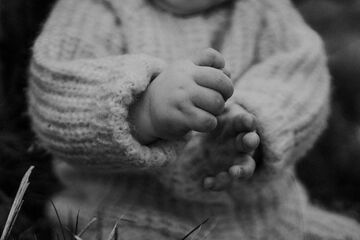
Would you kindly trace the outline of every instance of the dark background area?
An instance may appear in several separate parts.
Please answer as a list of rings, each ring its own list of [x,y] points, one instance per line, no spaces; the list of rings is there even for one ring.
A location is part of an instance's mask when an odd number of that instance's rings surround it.
[[[30,179],[31,183],[24,200],[24,204],[16,225],[12,232],[15,238],[26,239],[34,239],[33,234],[37,235],[38,239],[49,239],[48,221],[44,218],[44,210],[46,202],[59,186],[56,181],[51,171],[50,164],[50,156],[36,146],[26,113],[25,91],[27,80],[27,68],[33,42],[40,30],[41,26],[49,11],[53,1],[47,0],[1,0],[0,7],[0,232],[1,232],[20,182],[23,175],[30,165],[36,166]]]
[[[329,64],[333,80],[333,90],[332,113],[329,120],[329,126],[315,147],[298,166],[298,175],[309,191],[311,199],[315,203],[333,211],[339,212],[355,218],[360,222],[360,26],[360,0],[294,0],[306,20],[315,30],[319,32],[325,41],[329,59]],[[24,205],[13,233],[14,236],[23,239],[32,239],[35,233],[39,239],[49,239],[49,230],[47,222],[44,216],[44,207],[50,196],[60,188],[51,171],[50,162],[51,157],[43,150],[37,147],[26,115],[26,105],[25,96],[27,67],[33,41],[39,32],[42,24],[55,0],[1,0],[0,7],[0,233],[5,221],[22,176],[31,164],[36,166],[31,178],[31,185],[25,197]]]
[[[319,32],[325,41],[327,51],[329,59],[329,65],[332,77],[333,88],[332,113],[329,120],[329,126],[315,147],[298,166],[298,175],[309,190],[312,200],[334,211],[341,212],[355,218],[360,222],[360,27],[360,0],[304,0],[299,2],[299,9],[307,21],[315,30]]]

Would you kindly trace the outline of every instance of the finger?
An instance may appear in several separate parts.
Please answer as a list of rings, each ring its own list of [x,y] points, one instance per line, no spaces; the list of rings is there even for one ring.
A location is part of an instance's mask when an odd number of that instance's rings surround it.
[[[253,131],[257,128],[256,127],[255,117],[242,108],[241,109],[242,112],[238,114],[238,115],[234,117],[233,124],[235,131],[239,132],[248,131]]]
[[[239,132],[249,131],[253,131],[255,126],[255,119],[252,114],[249,113],[239,105],[231,106],[230,108],[225,105],[225,109],[223,113],[219,116],[218,117],[218,125],[222,126],[222,131],[220,137],[223,139],[231,137],[235,137]]]
[[[235,139],[235,147],[239,152],[243,152],[248,153],[252,152],[257,148],[260,143],[260,139],[259,135],[255,132],[250,132],[248,133],[240,133]]]
[[[233,131],[232,123],[231,118],[230,116],[226,114],[221,114],[223,115],[218,116],[218,126],[217,137],[219,141],[224,141],[232,135],[236,136],[235,135]]]
[[[187,126],[192,130],[200,132],[209,132],[215,129],[217,125],[217,121],[216,117],[208,112],[194,106],[193,106],[188,109],[179,111],[183,111],[186,116],[186,118]]]
[[[257,147],[258,147],[260,143],[260,139],[259,135],[255,132],[250,132],[246,134],[245,134],[243,138],[243,145],[245,149],[245,150],[250,151],[255,151]]]
[[[201,51],[192,58],[192,60],[195,65],[202,66],[212,67],[215,68],[220,69],[224,68],[225,64],[225,60],[222,55],[222,54],[215,50],[211,48],[207,48],[207,49]]]
[[[225,75],[229,78],[231,78],[231,74],[229,69],[225,67],[222,69],[222,70]]]
[[[196,69],[195,74],[195,82],[200,86],[212,89],[220,93],[223,97],[226,100],[232,96],[234,90],[232,82],[230,78],[225,75],[222,71],[217,69],[206,67],[200,67]]]
[[[208,190],[211,190],[215,185],[215,178],[213,177],[206,177],[203,182],[203,187]]]
[[[231,178],[235,180],[238,179],[246,179],[252,176],[255,170],[256,164],[255,160],[250,156],[248,155],[243,155],[234,161],[234,165],[230,167],[228,171]]]
[[[211,189],[211,190],[216,191],[220,191],[224,190],[229,187],[231,183],[231,179],[229,173],[224,171],[219,173],[215,176],[214,186]]]
[[[248,131],[252,131],[243,125],[242,120],[243,116],[248,115],[248,114],[244,109],[240,108],[236,110],[238,112],[236,116],[235,116],[231,113],[225,113],[227,109],[225,106],[225,110],[223,115],[222,113],[218,118],[218,123],[221,127],[221,129],[219,137],[221,139],[227,139],[225,138],[235,137],[239,132]],[[247,124],[249,123],[245,123],[245,125]]]
[[[218,116],[217,117],[217,127],[210,133],[212,137],[217,139],[219,141],[224,141],[224,133],[223,135],[224,130],[227,126],[229,124],[228,117],[226,114],[223,113]],[[226,110],[227,109],[223,110],[226,111]]]
[[[196,89],[196,94],[192,94],[191,100],[195,106],[212,114],[216,116],[220,114],[224,111],[225,101],[222,96],[222,95],[215,91],[211,89],[202,87],[200,87]]]

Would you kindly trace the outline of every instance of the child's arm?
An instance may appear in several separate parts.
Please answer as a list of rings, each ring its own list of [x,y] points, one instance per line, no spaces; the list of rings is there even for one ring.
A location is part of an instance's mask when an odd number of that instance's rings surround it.
[[[59,0],[42,33],[35,43],[28,91],[29,106],[29,113],[32,119],[33,127],[42,144],[56,156],[74,164],[102,169],[121,170],[131,168],[137,169],[163,166],[176,157],[179,142],[159,140],[147,146],[141,143],[133,136],[129,116],[129,109],[138,106],[142,95],[147,88],[150,82],[157,83],[165,67],[165,63],[160,59],[144,55],[121,55],[121,47],[120,26],[112,14],[100,1],[78,0]],[[135,129],[143,124],[134,123]],[[202,67],[194,65],[192,70]]]
[[[329,74],[326,65],[326,59],[322,43],[318,35],[307,26],[291,5],[288,0],[265,0],[264,5],[264,27],[259,38],[258,53],[258,63],[249,69],[235,84],[235,90],[232,100],[241,105],[256,116],[262,147],[262,169],[258,169],[259,174],[273,172],[291,166],[309,150],[326,125],[326,120],[329,110],[329,95],[330,91]]]

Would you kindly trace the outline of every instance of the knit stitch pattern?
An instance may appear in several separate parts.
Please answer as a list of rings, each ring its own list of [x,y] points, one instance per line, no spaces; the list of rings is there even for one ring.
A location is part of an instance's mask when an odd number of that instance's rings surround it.
[[[211,217],[211,225],[198,235],[210,239],[292,239],[360,239],[360,229],[352,220],[319,210],[309,204],[305,192],[294,177],[294,164],[309,150],[325,127],[329,108],[329,76],[321,40],[303,21],[287,0],[238,0],[193,16],[176,16],[145,0],[59,0],[51,14],[34,46],[28,87],[29,113],[40,143],[56,157],[55,168],[66,189],[53,200],[65,220],[79,209],[84,222],[96,214],[101,220],[101,229],[90,231],[86,239],[92,239],[107,232],[122,215],[134,221],[122,224],[122,239],[179,239],[204,219]],[[215,171],[213,164],[220,161],[230,162],[235,153],[233,147],[217,143],[203,134],[193,132],[178,141],[160,141],[146,146],[139,143],[132,135],[132,127],[129,121],[129,108],[139,98],[153,78],[163,70],[169,62],[189,57],[195,52],[208,47],[217,48],[224,56],[236,89],[230,100],[241,105],[257,117],[263,159],[251,180],[234,183],[227,192],[209,192],[201,188],[201,178]]]

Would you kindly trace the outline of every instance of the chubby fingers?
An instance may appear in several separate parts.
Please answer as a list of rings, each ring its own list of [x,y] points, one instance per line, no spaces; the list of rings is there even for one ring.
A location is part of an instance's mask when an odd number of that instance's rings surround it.
[[[211,89],[200,87],[199,86],[196,93],[191,95],[191,100],[193,104],[197,107],[210,113],[215,116],[221,114],[224,110],[225,101],[221,95],[217,92]]]
[[[254,131],[253,132],[241,133],[236,136],[234,144],[235,144],[235,149],[239,151],[240,152],[247,153],[251,153],[256,150],[260,143],[260,138],[258,134]]]
[[[233,83],[232,82],[230,78],[221,70],[215,68],[207,67],[203,66],[205,67],[198,67],[195,71],[195,75],[194,79],[197,84],[202,87],[211,89],[218,92],[223,96],[224,100],[226,100],[231,97],[234,91]]]
[[[204,180],[203,185],[205,189],[213,191],[220,191],[224,190],[230,186],[232,180],[229,173],[224,171],[223,171],[213,176],[205,177]]]
[[[233,181],[236,181],[250,178],[253,174],[255,170],[256,164],[254,158],[249,155],[242,155],[236,159],[233,165],[229,168],[227,172],[223,170],[214,176],[209,176],[204,178],[203,185],[204,188],[211,191],[221,191],[226,189],[230,187]]]
[[[251,114],[245,110],[243,108],[243,111],[239,114],[236,115],[233,120],[233,127],[236,132],[245,132],[254,131],[256,128],[256,124],[255,117]]]
[[[256,163],[253,157],[247,154],[242,156],[241,156],[235,160],[233,165],[229,168],[228,172],[232,180],[246,179],[250,178],[253,174],[255,170],[256,166]]]
[[[213,134],[217,135],[218,141],[223,141],[228,138],[235,138],[239,133],[250,132],[256,130],[256,121],[254,115],[253,115],[239,105],[237,104],[226,105],[223,113],[217,117],[218,121],[218,126],[217,131]]]
[[[232,82],[230,78],[230,72],[226,69],[224,69],[225,65],[225,60],[221,53],[211,48],[209,48],[201,51],[192,58],[193,63],[198,66],[197,70],[195,73],[196,76],[195,81],[201,86],[212,89],[222,94],[225,101],[232,95],[233,91],[233,86]]]

